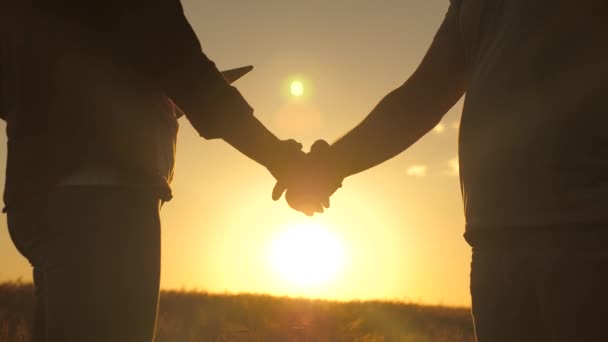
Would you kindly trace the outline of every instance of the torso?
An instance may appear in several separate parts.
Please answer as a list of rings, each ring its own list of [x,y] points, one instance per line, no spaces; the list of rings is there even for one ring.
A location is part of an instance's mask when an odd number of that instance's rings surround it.
[[[463,0],[460,4],[460,28],[470,67],[467,93],[460,131],[460,162],[468,229],[477,229],[485,227],[593,223],[608,223],[608,109],[608,27],[604,24],[608,6],[604,0],[591,0],[576,2],[564,0]]]

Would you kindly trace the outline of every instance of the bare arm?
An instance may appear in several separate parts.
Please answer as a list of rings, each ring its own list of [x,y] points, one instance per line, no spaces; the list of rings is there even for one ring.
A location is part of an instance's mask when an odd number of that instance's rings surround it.
[[[444,115],[465,93],[467,67],[465,53],[461,41],[455,9],[451,7],[431,46],[420,65],[411,77],[401,86],[384,97],[371,113],[356,127],[334,143],[330,150],[328,161],[338,177],[342,178],[363,171],[379,164],[399,154],[409,147],[436,126]]]

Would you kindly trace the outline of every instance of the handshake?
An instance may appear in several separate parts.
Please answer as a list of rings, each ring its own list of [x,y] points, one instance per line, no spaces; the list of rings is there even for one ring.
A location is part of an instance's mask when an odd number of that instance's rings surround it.
[[[277,180],[272,195],[273,200],[279,200],[284,193],[287,202],[290,207],[311,217],[315,213],[323,213],[324,209],[330,206],[330,196],[341,187],[344,176],[340,175],[334,164],[335,160],[331,153],[331,147],[325,140],[318,140],[312,145],[309,153],[303,153],[301,144],[293,140],[281,141],[282,146],[281,153],[275,157],[277,161],[266,167]]]

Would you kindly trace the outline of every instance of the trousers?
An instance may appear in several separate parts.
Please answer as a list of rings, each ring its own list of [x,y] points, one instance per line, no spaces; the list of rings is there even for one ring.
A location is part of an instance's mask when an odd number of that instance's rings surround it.
[[[7,212],[7,218],[10,236],[20,253],[27,258],[33,267],[33,276],[37,299],[33,333],[33,342],[141,342],[151,342],[154,338],[159,292],[160,266],[160,223],[159,214],[160,202],[156,191],[140,188],[132,188],[116,186],[65,186],[10,207]]]
[[[608,231],[604,229],[579,229],[571,226],[569,230],[555,231],[522,232],[518,234],[507,234],[473,244],[471,275],[472,310],[478,342],[518,341],[522,342],[608,341],[608,330],[605,325],[608,314]]]

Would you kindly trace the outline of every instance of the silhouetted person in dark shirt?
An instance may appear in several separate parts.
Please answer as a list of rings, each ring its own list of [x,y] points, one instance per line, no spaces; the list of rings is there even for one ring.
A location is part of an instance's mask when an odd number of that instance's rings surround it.
[[[287,200],[295,208],[309,214],[320,212],[343,178],[375,166],[399,154],[435,127],[447,111],[466,93],[460,128],[459,147],[460,173],[466,221],[466,238],[473,248],[471,271],[472,307],[478,341],[608,341],[608,331],[604,322],[608,315],[608,29],[607,23],[608,3],[603,0],[568,1],[564,0],[452,0],[446,17],[421,65],[404,84],[386,96],[363,122],[330,147],[322,145],[311,157],[316,164],[308,179],[287,185]],[[275,198],[285,189],[278,185]]]
[[[7,122],[8,148],[5,200],[10,234],[17,248],[32,263],[38,299],[33,341],[74,342],[125,342],[152,341],[154,333],[159,285],[160,257],[159,203],[171,199],[170,183],[173,172],[173,158],[177,128],[176,112],[183,112],[201,136],[207,139],[221,138],[252,159],[265,166],[279,181],[286,182],[304,157],[297,142],[279,140],[253,116],[253,110],[237,90],[228,84],[212,62],[203,53],[196,37],[185,17],[179,0],[109,0],[99,1],[65,0],[3,0],[0,9],[0,113]]]

